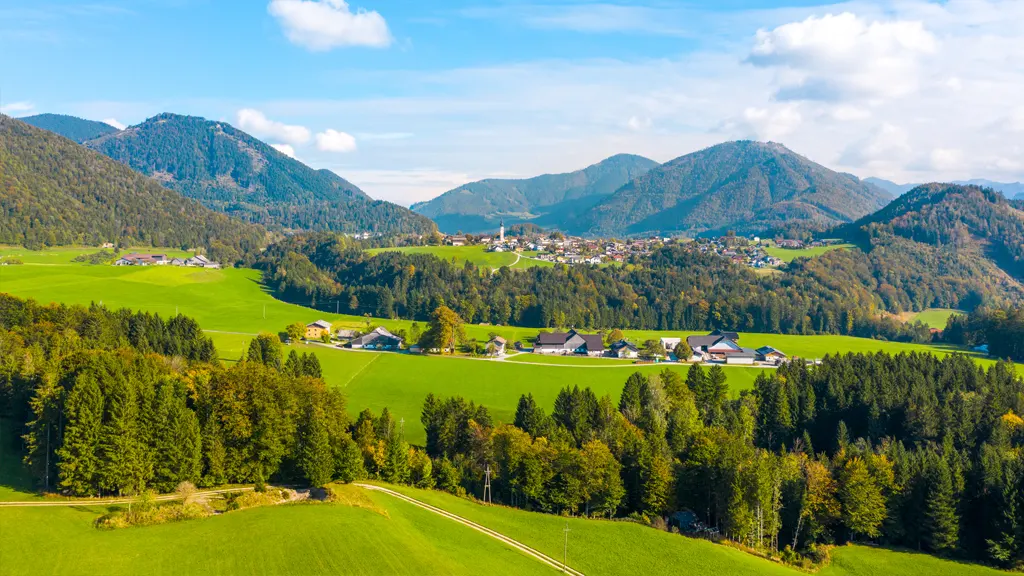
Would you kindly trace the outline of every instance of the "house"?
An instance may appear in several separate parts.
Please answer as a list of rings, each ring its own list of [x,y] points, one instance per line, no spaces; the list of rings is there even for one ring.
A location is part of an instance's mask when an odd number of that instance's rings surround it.
[[[204,267],[210,262],[205,256],[201,255],[196,255],[185,260],[185,265],[192,267]]]
[[[101,248],[106,249],[112,249],[114,248],[114,244],[109,242],[107,242],[102,244]]]
[[[175,266],[184,266],[185,264],[185,260],[175,257],[170,260],[170,265]]]
[[[667,352],[671,353],[681,342],[683,338],[661,338],[660,340],[661,344]]]
[[[618,358],[625,358],[634,359],[639,357],[639,349],[633,344],[625,340],[621,340],[612,344],[609,349],[609,355]]]
[[[384,350],[399,350],[403,342],[403,339],[391,333],[384,327],[377,327],[373,331],[353,339],[348,346],[353,349]]]
[[[728,363],[746,363],[748,356],[750,365],[754,362],[757,353],[753,350],[743,348],[738,344],[739,336],[736,332],[716,330],[706,336],[687,336],[687,343],[693,351],[695,357],[699,357],[703,360],[713,360],[724,361]],[[729,356],[737,355],[736,361],[729,362]]]
[[[592,356],[602,356],[605,350],[601,336],[596,334],[592,335],[581,334],[571,329],[568,333],[543,333],[539,334],[534,347],[534,352],[541,354],[558,354],[565,355],[574,354]]]
[[[753,365],[757,358],[757,353],[755,350],[748,348],[740,348],[740,350],[728,353],[724,355],[725,364]]]
[[[451,236],[450,241],[452,246],[465,246],[467,241],[465,236]]]
[[[505,353],[507,342],[502,336],[496,336],[487,342],[486,349],[489,355],[498,356],[504,355]]]
[[[118,266],[137,266],[166,265],[171,261],[163,254],[149,254],[129,253],[116,260],[113,265]]]
[[[331,324],[323,320],[317,320],[317,321],[306,325],[305,330],[305,338],[308,340],[320,340],[325,334],[329,335],[331,331]]]
[[[765,362],[777,365],[782,363],[788,361],[787,355],[771,346],[764,346],[756,349],[757,356],[757,360],[761,362]]]
[[[348,329],[339,329],[335,332],[335,336],[340,339],[345,339],[349,340],[355,338],[358,334],[356,330]]]

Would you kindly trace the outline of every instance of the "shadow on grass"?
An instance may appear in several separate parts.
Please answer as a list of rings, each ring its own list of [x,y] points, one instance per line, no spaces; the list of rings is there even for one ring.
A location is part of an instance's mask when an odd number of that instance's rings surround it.
[[[14,448],[16,440],[16,435],[13,422],[5,419],[0,419],[0,487],[9,488],[14,491],[29,493],[33,493],[35,490],[30,476],[22,463],[21,456]]]

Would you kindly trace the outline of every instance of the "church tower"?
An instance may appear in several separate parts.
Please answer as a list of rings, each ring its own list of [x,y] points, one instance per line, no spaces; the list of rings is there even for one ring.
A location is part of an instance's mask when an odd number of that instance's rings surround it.
[[[503,219],[500,220],[499,237],[499,242],[503,244],[505,240],[505,230],[503,222]]]

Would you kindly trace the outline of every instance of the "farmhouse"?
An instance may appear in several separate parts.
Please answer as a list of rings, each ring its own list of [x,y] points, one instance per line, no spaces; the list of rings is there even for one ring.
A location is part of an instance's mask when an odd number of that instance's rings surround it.
[[[163,254],[149,254],[129,253],[116,260],[113,265],[118,266],[140,266],[163,265],[170,263],[170,260]]]
[[[604,354],[605,349],[600,335],[589,335],[581,334],[572,329],[567,333],[539,333],[533,352],[541,354],[556,354],[567,355],[574,354],[592,356],[600,356]]]
[[[750,349],[743,348],[738,344],[739,336],[736,332],[731,332],[716,330],[706,336],[687,336],[687,343],[694,352],[694,356],[698,356],[703,360],[725,361],[726,363],[753,364],[756,358],[756,352]]]
[[[782,363],[788,361],[787,355],[771,346],[764,346],[757,349],[756,352],[758,361],[777,365]]]
[[[335,331],[335,336],[340,339],[351,339],[355,338],[358,334],[355,330],[342,328]]]
[[[682,341],[682,338],[661,338],[660,340],[661,344],[667,352],[673,351],[678,344]]]
[[[318,320],[305,326],[305,338],[308,340],[320,340],[325,334],[329,335],[331,331],[331,324],[323,320]]]
[[[384,327],[377,327],[373,331],[353,339],[348,346],[353,349],[384,350],[396,350],[400,349],[403,339],[391,333]]]
[[[487,342],[486,348],[489,355],[499,356],[504,355],[506,350],[507,340],[500,336],[496,336]]]
[[[609,355],[618,358],[625,358],[634,359],[639,356],[639,350],[635,345],[625,340],[621,340],[610,345]]]

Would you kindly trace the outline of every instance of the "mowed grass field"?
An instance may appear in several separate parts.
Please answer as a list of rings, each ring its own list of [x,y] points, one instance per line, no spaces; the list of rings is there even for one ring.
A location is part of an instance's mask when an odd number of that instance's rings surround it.
[[[853,244],[838,244],[836,245],[797,249],[790,249],[773,246],[766,248],[766,253],[782,260],[787,263],[799,258],[812,258],[833,250],[854,248]]]
[[[523,252],[520,258],[514,252],[489,252],[483,245],[471,245],[469,246],[424,246],[385,248],[367,250],[368,253],[375,254],[388,251],[394,251],[412,254],[429,254],[454,263],[461,266],[468,261],[479,267],[496,269],[506,266],[517,268],[525,268],[535,266],[552,266],[553,263],[531,259],[537,255],[533,252]]]
[[[27,508],[0,508],[0,576],[32,574],[91,576],[204,574],[209,575],[321,575],[438,574],[467,575],[487,574],[550,575],[556,571],[476,531],[390,496],[365,492],[369,507],[356,507],[340,504],[294,504],[238,511],[204,519],[154,526],[100,532],[92,524],[106,509],[93,507]]]

